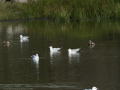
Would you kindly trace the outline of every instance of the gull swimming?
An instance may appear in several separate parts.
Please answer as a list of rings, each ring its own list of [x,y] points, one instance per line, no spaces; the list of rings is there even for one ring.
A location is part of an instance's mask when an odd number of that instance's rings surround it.
[[[81,48],[74,49],[70,49],[69,47],[68,52],[71,53],[77,53]]]
[[[97,87],[93,86],[92,89],[93,90],[99,90]]]
[[[50,51],[57,51],[61,49],[62,48],[53,48],[52,46],[48,47],[50,48]]]
[[[39,58],[38,54],[30,56],[34,59],[39,59]]]
[[[83,89],[86,90],[99,90],[97,87],[93,86],[92,89]]]
[[[20,35],[20,39],[28,39],[30,37],[28,36],[24,36]]]

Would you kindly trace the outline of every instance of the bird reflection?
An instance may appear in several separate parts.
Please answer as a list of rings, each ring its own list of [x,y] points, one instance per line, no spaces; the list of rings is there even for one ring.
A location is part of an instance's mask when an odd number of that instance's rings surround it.
[[[23,47],[23,43],[21,42],[29,42],[29,39],[20,39],[21,45],[21,49]]]
[[[36,75],[38,81],[39,79],[39,59],[33,58],[32,59],[32,63],[36,68],[36,74],[37,76]]]
[[[29,42],[29,39],[20,39],[20,42]]]
[[[69,59],[69,64],[73,64],[71,63],[75,62],[79,63],[79,55],[81,54],[77,53],[68,53]]]
[[[87,47],[91,49],[95,47],[95,44],[91,45],[87,45],[89,46]]]
[[[4,44],[4,47],[9,47],[9,44]]]
[[[60,55],[60,51],[51,51],[50,54],[51,59],[52,57],[56,57]]]
[[[39,67],[39,59],[33,58],[32,57],[32,61],[34,65],[36,65],[37,70]]]
[[[60,57],[60,51],[51,51],[50,53],[51,65],[52,67],[53,65],[53,60],[58,60]]]

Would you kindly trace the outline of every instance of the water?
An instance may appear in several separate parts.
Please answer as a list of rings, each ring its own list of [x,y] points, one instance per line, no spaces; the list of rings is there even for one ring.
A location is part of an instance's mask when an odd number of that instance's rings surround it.
[[[11,89],[15,89],[22,90],[20,89],[29,90],[78,90],[89,89],[95,86],[99,88],[99,90],[120,90],[120,81],[119,83],[120,75],[119,71],[120,69],[120,39],[119,21],[107,21],[97,22],[93,21],[79,22],[64,23],[60,22],[54,22],[46,20],[28,21],[4,22],[0,22],[0,52],[1,50],[0,57],[0,89],[7,90]],[[72,54],[67,53],[68,48],[82,48],[78,53]],[[50,53],[49,46],[58,47],[63,47],[59,52]],[[21,42],[19,36],[21,34],[26,36],[30,36],[29,39]],[[38,54],[40,58],[38,62],[32,60],[31,55],[36,55],[34,54]],[[87,43],[90,38],[94,42],[96,46],[90,47]],[[2,42],[6,40],[11,43],[8,45],[4,45]]]

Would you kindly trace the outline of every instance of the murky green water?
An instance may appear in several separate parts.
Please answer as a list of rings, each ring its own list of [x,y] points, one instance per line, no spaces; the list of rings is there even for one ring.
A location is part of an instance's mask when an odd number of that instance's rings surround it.
[[[76,90],[76,89],[80,90],[92,88],[93,85],[99,88],[99,90],[119,90],[120,88],[120,31],[120,21],[105,21],[97,22],[93,21],[79,22],[64,23],[60,22],[54,22],[46,20],[37,20],[35,21],[31,21],[1,22],[0,25],[0,89],[9,90],[15,89],[20,90],[58,90]],[[82,47],[79,53],[71,54],[68,53],[68,48],[79,48]],[[61,51],[57,52],[50,53],[49,46],[58,47],[62,47]],[[31,56],[37,54],[40,56],[39,62],[33,62]],[[30,36],[28,40],[21,42],[19,35],[22,35],[26,36]],[[88,47],[88,40],[90,39],[95,43],[95,47]],[[11,43],[8,45],[4,45],[2,42],[6,40]]]

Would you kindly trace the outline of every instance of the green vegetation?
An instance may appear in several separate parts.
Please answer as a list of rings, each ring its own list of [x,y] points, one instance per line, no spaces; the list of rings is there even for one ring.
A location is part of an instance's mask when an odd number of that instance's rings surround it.
[[[61,23],[62,22],[52,22],[47,20],[41,21],[36,21],[32,20],[34,21],[24,22],[24,24],[27,28],[29,32],[30,35],[36,37],[42,37],[48,39],[60,37],[61,38],[69,37],[70,38],[81,38],[85,39],[85,37],[87,42],[89,36],[89,38],[92,38],[94,37],[99,38],[97,37],[101,38],[105,37],[106,39],[109,38],[120,38],[120,32],[119,27],[120,29],[119,21],[103,21],[99,22],[93,21],[87,21],[83,22],[85,21],[79,23],[75,21],[76,22],[68,22],[70,23],[65,22]]]
[[[90,39],[92,38],[96,39],[98,38],[105,39],[120,39],[120,24],[119,20],[114,20],[116,21],[111,20],[101,21],[100,22],[92,20],[90,21],[75,22],[77,21],[69,22],[59,22],[47,20],[28,20],[30,21],[26,21],[18,22],[20,21],[14,22],[0,22],[1,27],[3,31],[5,31],[7,26],[12,26],[13,32],[14,33],[16,32],[19,36],[20,32],[23,32],[23,35],[29,35],[36,38],[50,39],[54,39],[61,38],[61,39],[68,38],[77,38],[86,39],[87,42],[88,38]],[[19,29],[20,31],[18,34]]]
[[[119,19],[120,15],[120,2],[117,0],[40,0],[34,1],[32,0],[27,3],[20,3],[14,2],[13,4],[9,3],[0,3],[0,19],[13,19],[30,18],[28,19],[35,18],[47,18],[60,21],[62,20],[65,21],[69,21],[71,19],[77,20],[90,19],[102,19],[100,18],[107,19]]]
[[[20,18],[18,15],[18,14],[20,11],[19,6],[20,8],[20,4],[18,3],[14,3],[14,5],[10,4],[12,3],[6,2],[7,3],[0,2],[0,20],[12,19],[16,19]]]

